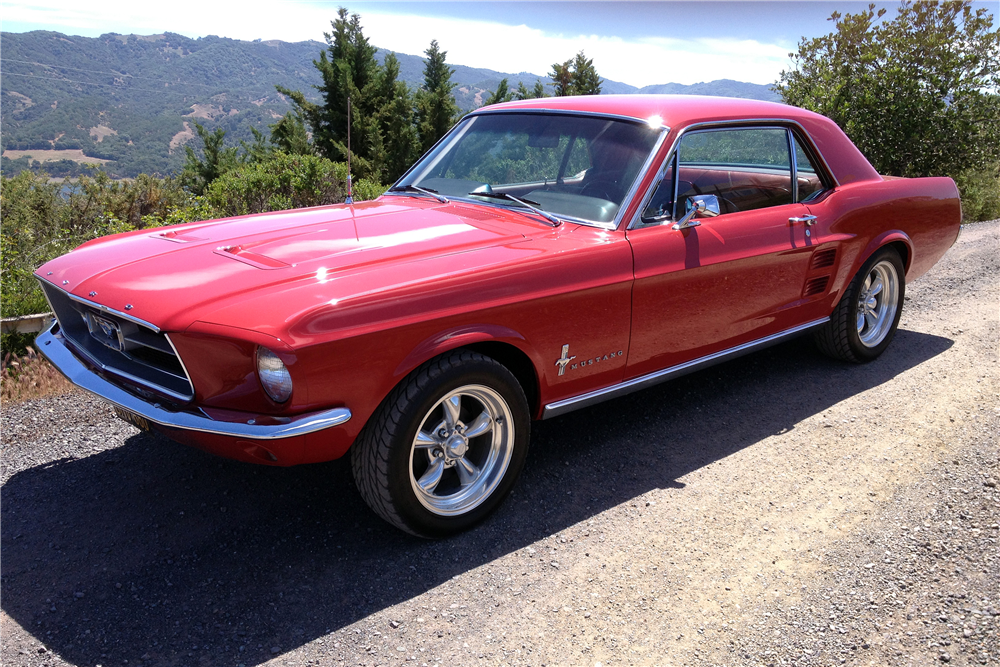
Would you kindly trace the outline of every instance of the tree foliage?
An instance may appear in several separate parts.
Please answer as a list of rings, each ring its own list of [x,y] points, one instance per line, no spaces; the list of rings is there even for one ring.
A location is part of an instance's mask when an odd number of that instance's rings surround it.
[[[543,84],[537,79],[531,91],[527,89],[523,82],[519,82],[518,87],[514,94],[516,99],[520,100],[531,99],[535,99],[548,97]]]
[[[413,112],[411,96],[405,84],[399,80],[399,62],[391,53],[380,66],[376,58],[377,49],[364,36],[359,14],[349,15],[346,9],[341,7],[329,33],[324,33],[328,46],[314,63],[322,78],[322,83],[316,86],[322,97],[322,103],[309,102],[303,93],[278,86],[278,91],[291,98],[296,107],[295,116],[301,120],[301,131],[292,117],[282,119],[279,137],[271,137],[282,147],[304,155],[301,138],[310,131],[313,151],[332,161],[347,161],[349,144],[353,172],[376,181],[395,180],[402,163],[408,165],[417,154],[416,133],[405,129]],[[348,107],[350,105],[350,136],[348,137]]]
[[[226,131],[220,127],[210,133],[199,122],[194,122],[197,133],[202,142],[202,158],[198,156],[192,147],[185,145],[186,161],[180,176],[180,182],[197,195],[203,194],[206,188],[217,178],[228,170],[238,162],[237,149],[233,147],[224,147],[224,140]]]
[[[328,46],[314,63],[322,78],[322,83],[316,86],[322,97],[322,102],[311,102],[300,92],[278,86],[278,91],[291,98],[296,107],[295,118],[288,116],[279,121],[280,132],[271,139],[287,152],[304,154],[302,138],[311,136],[312,151],[330,160],[347,161],[349,142],[352,171],[359,176],[382,182],[391,182],[403,173],[425,148],[437,141],[454,123],[459,112],[452,91],[455,86],[450,80],[453,71],[445,65],[446,52],[440,50],[435,40],[426,52],[424,84],[414,95],[400,78],[400,64],[394,53],[387,54],[381,66],[376,59],[377,49],[364,37],[360,16],[340,7],[331,33],[324,33]],[[348,98],[350,102],[350,137],[348,137]]]
[[[270,140],[280,150],[291,155],[311,155],[315,152],[310,141],[309,136],[301,110],[288,112],[274,124],[270,126],[271,131]]]
[[[497,87],[484,102],[484,106],[492,105],[510,101],[514,99],[515,92],[510,90],[508,80],[507,78],[502,78]]]
[[[425,52],[426,57],[424,75],[424,84],[417,93],[416,100],[418,129],[422,150],[427,151],[451,128],[458,118],[459,111],[452,92],[456,85],[450,81],[454,70],[447,66],[446,61],[447,52],[441,51],[436,40],[432,40],[430,46]]]
[[[597,72],[592,59],[587,59],[582,49],[574,58],[561,63],[555,63],[549,75],[554,81],[549,85],[554,87],[555,96],[590,95],[600,95],[603,82]]]
[[[785,102],[824,114],[838,123],[880,173],[903,176],[949,175],[956,178],[969,169],[991,173],[995,184],[1000,160],[1000,30],[991,29],[993,18],[985,8],[974,10],[968,0],[957,2],[903,2],[894,19],[883,19],[885,12],[872,5],[858,14],[831,15],[836,30],[822,37],[801,40],[797,53],[791,54],[793,69],[782,72],[776,88]]]

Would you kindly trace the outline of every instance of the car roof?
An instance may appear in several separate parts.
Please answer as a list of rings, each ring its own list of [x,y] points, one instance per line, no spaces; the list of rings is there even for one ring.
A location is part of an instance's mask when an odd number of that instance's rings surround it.
[[[779,103],[745,99],[692,95],[653,95],[632,94],[628,95],[610,95],[553,97],[516,101],[494,105],[476,111],[511,110],[520,109],[574,111],[617,115],[645,121],[654,116],[660,116],[663,124],[672,127],[687,125],[692,123],[739,118],[785,119],[818,118],[823,117],[808,111]]]
[[[803,109],[779,103],[736,98],[690,95],[655,95],[629,94],[614,95],[552,97],[517,101],[494,105],[476,110],[471,114],[521,110],[577,112],[612,115],[646,121],[658,116],[659,122],[672,130],[679,130],[694,124],[736,120],[777,120],[797,123],[804,128],[839,184],[882,179],[852,142],[834,122],[825,116]]]

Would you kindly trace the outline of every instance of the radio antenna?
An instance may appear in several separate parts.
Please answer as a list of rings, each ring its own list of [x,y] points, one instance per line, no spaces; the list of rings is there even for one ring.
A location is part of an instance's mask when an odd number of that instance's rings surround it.
[[[347,96],[347,106],[347,164],[348,169],[347,180],[347,195],[345,203],[349,205],[353,204],[352,180],[351,169],[351,105],[350,96]]]

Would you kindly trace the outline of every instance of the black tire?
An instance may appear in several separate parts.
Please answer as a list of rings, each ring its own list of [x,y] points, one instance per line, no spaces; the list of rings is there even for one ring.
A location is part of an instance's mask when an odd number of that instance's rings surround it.
[[[458,350],[439,356],[416,369],[391,392],[367,424],[352,448],[352,469],[358,490],[371,509],[388,523],[414,535],[427,538],[439,538],[463,531],[482,521],[497,508],[513,486],[523,466],[530,436],[530,418],[526,397],[519,383],[507,368],[490,358],[468,350]]]
[[[878,250],[866,261],[849,285],[827,324],[815,333],[815,342],[823,353],[834,358],[855,363],[865,363],[873,360],[883,353],[890,343],[896,331],[902,310],[905,290],[904,266],[896,250],[886,247]],[[880,283],[882,289],[873,289]]]

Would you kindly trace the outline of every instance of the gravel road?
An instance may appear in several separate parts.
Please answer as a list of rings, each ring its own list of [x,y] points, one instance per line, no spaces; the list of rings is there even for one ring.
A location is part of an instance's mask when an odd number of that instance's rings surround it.
[[[818,356],[808,339],[799,340],[600,406],[535,425],[526,471],[508,501],[484,526],[452,539],[431,543],[410,538],[383,524],[368,511],[353,488],[347,461],[282,470],[221,460],[118,423],[100,401],[79,393],[2,407],[2,597],[0,662],[4,665],[535,665],[1000,665],[1000,540],[998,330],[1000,323],[1000,221],[968,226],[959,241],[929,274],[909,286],[900,331],[885,356],[866,366],[846,366]]]

